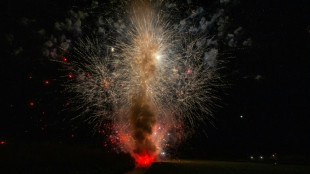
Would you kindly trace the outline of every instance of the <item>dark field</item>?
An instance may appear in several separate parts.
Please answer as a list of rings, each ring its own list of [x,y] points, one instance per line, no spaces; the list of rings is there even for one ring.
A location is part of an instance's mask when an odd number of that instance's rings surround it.
[[[4,174],[15,173],[23,174],[26,173],[55,174],[59,173],[74,174],[98,174],[139,173],[147,173],[151,174],[156,173],[192,173],[225,174],[270,174],[310,174],[310,165],[305,164],[301,165],[296,164],[292,165],[286,163],[274,165],[271,161],[262,163],[245,161],[241,162],[202,160],[173,160],[162,162],[155,162],[149,169],[143,168],[134,169],[134,162],[128,155],[124,154],[108,153],[97,147],[89,145],[57,144],[49,143],[33,143],[31,144],[23,144],[16,145],[8,144],[0,146],[0,173],[6,173]]]
[[[191,173],[197,173],[201,174],[205,173],[212,174],[310,174],[310,166],[288,165],[281,165],[263,164],[259,163],[241,162],[216,161],[190,161],[186,160],[184,161],[173,161],[157,163],[153,164],[146,173],[151,173],[149,174],[158,173],[176,173],[180,174]]]

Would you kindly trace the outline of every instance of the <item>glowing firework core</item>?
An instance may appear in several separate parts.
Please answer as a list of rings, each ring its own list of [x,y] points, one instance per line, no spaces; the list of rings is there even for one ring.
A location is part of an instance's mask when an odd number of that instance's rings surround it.
[[[140,167],[149,167],[152,163],[153,161],[154,163],[154,157],[152,156],[150,156],[146,153],[142,153],[138,155],[135,160],[136,160],[137,166]]]

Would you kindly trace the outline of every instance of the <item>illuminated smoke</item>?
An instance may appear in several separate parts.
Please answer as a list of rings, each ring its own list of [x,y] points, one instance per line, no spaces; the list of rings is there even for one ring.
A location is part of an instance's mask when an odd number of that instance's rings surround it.
[[[156,114],[153,109],[154,105],[150,101],[148,86],[149,81],[155,81],[154,76],[156,72],[156,54],[159,50],[159,43],[157,34],[160,27],[155,25],[156,23],[155,13],[148,3],[141,1],[137,1],[133,3],[131,17],[131,21],[136,28],[132,29],[135,31],[133,41],[133,47],[136,51],[134,55],[133,67],[137,72],[138,76],[140,77],[138,83],[139,83],[138,92],[132,99],[132,105],[130,109],[130,114],[129,118],[130,122],[130,127],[132,132],[132,136],[134,140],[134,148],[133,152],[138,164],[141,165],[141,156],[149,156],[153,159],[156,154],[157,148],[152,138],[153,128],[156,122]],[[146,162],[147,158],[142,160],[142,164],[147,165],[153,161]]]

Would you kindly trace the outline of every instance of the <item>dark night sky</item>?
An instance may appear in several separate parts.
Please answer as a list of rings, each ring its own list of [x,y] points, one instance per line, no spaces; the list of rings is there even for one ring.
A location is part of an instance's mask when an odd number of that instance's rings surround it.
[[[191,146],[190,150],[195,149],[200,152],[225,151],[233,151],[245,153],[264,153],[275,152],[292,153],[309,152],[310,142],[310,110],[310,51],[310,4],[302,1],[294,1],[244,0],[236,3],[229,13],[235,24],[243,27],[247,36],[251,37],[254,44],[248,49],[237,49],[228,51],[234,56],[229,68],[235,73],[227,75],[232,87],[227,91],[228,95],[223,97],[223,107],[216,112],[216,128],[208,127],[208,139],[199,134],[193,137],[190,142],[184,145],[185,149]],[[58,75],[54,70],[57,66],[40,58],[39,52],[33,51],[40,48],[40,39],[32,32],[33,28],[21,28],[16,20],[23,16],[36,18],[38,23],[47,28],[52,27],[48,20],[52,21],[65,15],[67,10],[75,3],[84,1],[64,1],[49,0],[28,2],[10,1],[4,2],[2,13],[3,20],[1,37],[5,37],[9,33],[13,33],[16,37],[13,44],[5,43],[2,53],[1,74],[2,74],[1,91],[2,107],[0,117],[0,141],[5,140],[12,143],[27,139],[34,140],[65,140],[70,139],[72,132],[70,124],[62,119],[66,113],[60,112],[66,102],[66,97],[60,94]],[[12,56],[9,50],[19,45],[25,45],[23,53],[19,56]],[[41,127],[48,123],[48,130],[42,132]],[[90,133],[80,133],[83,138],[87,137]],[[34,102],[34,107],[29,107],[29,102]],[[44,80],[49,80],[49,85],[44,84]],[[40,122],[43,114],[44,120]],[[28,76],[32,76],[31,81]],[[91,137],[85,139],[95,139]]]

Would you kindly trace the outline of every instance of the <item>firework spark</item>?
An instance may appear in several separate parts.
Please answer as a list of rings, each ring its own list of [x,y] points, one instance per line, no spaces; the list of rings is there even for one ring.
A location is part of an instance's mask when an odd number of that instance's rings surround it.
[[[125,20],[123,26],[112,31],[109,37],[84,38],[77,42],[70,55],[70,59],[65,58],[66,67],[70,74],[70,83],[67,83],[67,89],[74,94],[72,102],[78,103],[76,110],[87,113],[85,119],[99,128],[103,127],[104,120],[112,120],[115,140],[117,138],[117,145],[122,151],[130,153],[135,159],[138,166],[149,166],[153,161],[166,154],[164,150],[185,137],[184,130],[191,131],[196,124],[212,118],[212,109],[215,105],[213,101],[218,100],[213,91],[221,84],[217,71],[218,65],[205,61],[204,54],[209,48],[207,43],[203,41],[205,35],[197,33],[181,32],[173,26],[173,15],[168,13],[162,1],[148,0],[150,1],[135,0],[125,4],[125,9],[121,16],[121,20]]]

